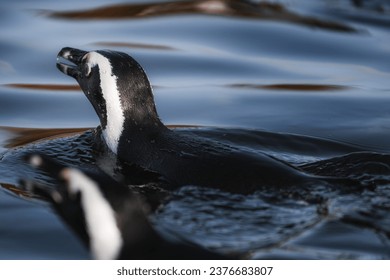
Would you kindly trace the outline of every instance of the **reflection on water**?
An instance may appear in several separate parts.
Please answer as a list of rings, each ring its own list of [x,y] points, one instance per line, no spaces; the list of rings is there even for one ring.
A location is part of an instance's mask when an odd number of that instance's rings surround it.
[[[149,44],[131,43],[111,42],[97,42],[93,44],[97,46],[110,47],[117,47],[136,48],[143,49],[162,50],[175,50],[175,49],[169,46],[157,45],[153,44]]]
[[[43,90],[62,91],[73,91],[78,90],[81,88],[77,85],[67,85],[49,84],[6,84],[6,86],[16,88],[28,89],[37,90]]]
[[[258,3],[245,0],[197,0],[195,1],[181,1],[143,4],[133,4],[109,6],[88,10],[80,11],[58,12],[52,12],[48,15],[59,18],[81,20],[104,19],[139,18],[161,16],[168,16],[184,14],[193,14],[216,15],[266,20],[286,21],[292,23],[306,25],[310,27],[320,28],[346,32],[356,32],[357,30],[349,26],[340,23],[329,21],[323,21],[313,17],[298,15],[286,9],[282,4],[263,2]]]
[[[374,1],[356,0],[352,0],[353,5],[361,9],[367,9],[375,11],[382,13],[390,12],[390,4],[385,2],[386,1]]]
[[[39,129],[27,128],[5,127],[0,127],[0,130],[6,131],[12,133],[12,138],[10,137],[5,144],[4,147],[9,148],[13,148],[44,139],[48,139],[68,136],[78,134],[88,129]]]
[[[234,84],[230,86],[233,87],[237,87],[257,89],[284,90],[301,91],[326,91],[343,90],[348,88],[345,86],[335,85],[331,85],[309,84],[280,84],[264,85],[242,84]]]
[[[70,165],[92,164],[111,166],[108,159],[97,158],[94,148],[94,132],[85,128],[98,125],[97,116],[76,83],[57,71],[55,64],[58,51],[66,46],[88,49],[108,48],[127,52],[142,64],[153,85],[157,109],[162,120],[173,128],[182,130],[191,137],[205,137],[247,150],[261,151],[311,173],[323,176],[336,175],[355,179],[366,187],[354,188],[316,185],[309,189],[277,190],[265,187],[249,197],[194,187],[185,187],[172,193],[172,198],[151,217],[156,227],[167,230],[221,252],[238,251],[246,258],[390,259],[390,167],[388,138],[390,126],[390,61],[389,5],[387,0],[331,1],[286,0],[269,1],[198,0],[194,1],[114,1],[98,0],[91,3],[72,0],[60,3],[47,0],[29,1],[24,0],[5,3],[0,11],[0,142],[0,259],[12,258],[21,259],[90,258],[75,237],[50,210],[45,203],[21,190],[18,181],[26,177],[49,183],[45,175],[32,170],[22,162],[24,152],[37,151],[47,153]]]

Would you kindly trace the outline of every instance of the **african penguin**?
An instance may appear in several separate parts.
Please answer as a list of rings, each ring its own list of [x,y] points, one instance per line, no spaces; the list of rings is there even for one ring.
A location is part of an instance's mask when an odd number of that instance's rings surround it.
[[[102,137],[108,148],[116,155],[119,160],[132,163],[146,169],[160,174],[173,186],[194,185],[198,186],[219,188],[229,192],[250,193],[263,186],[288,186],[312,183],[315,178],[305,174],[296,168],[288,164],[259,151],[238,150],[238,148],[200,137],[189,137],[177,130],[170,130],[161,122],[157,113],[151,86],[144,70],[131,56],[121,52],[107,50],[87,51],[66,47],[59,52],[57,59],[57,66],[60,71],[76,79],[84,93],[94,108],[100,120],[102,131]]]
[[[33,181],[27,181],[21,182],[30,192],[45,198],[51,203],[56,212],[77,234],[90,250],[92,257],[96,259],[225,259],[228,257],[206,250],[200,246],[180,238],[174,238],[170,235],[154,229],[148,218],[148,205],[127,187],[114,180],[102,171],[97,172],[86,169],[73,168],[65,166],[51,158],[41,154],[30,154],[25,158],[31,165],[42,170],[56,180],[55,188],[49,187]]]

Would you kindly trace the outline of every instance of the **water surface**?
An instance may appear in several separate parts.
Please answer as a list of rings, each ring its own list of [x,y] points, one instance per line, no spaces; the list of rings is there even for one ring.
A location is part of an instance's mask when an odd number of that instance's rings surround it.
[[[214,0],[192,1],[100,1],[89,2],[37,0],[5,2],[0,5],[0,181],[0,259],[79,259],[90,257],[72,232],[68,230],[44,202],[31,198],[17,188],[19,179],[28,175],[17,155],[29,143],[45,138],[67,137],[97,126],[98,119],[89,103],[73,80],[56,70],[55,64],[58,51],[65,45],[89,50],[106,48],[128,52],[144,67],[154,88],[158,112],[165,124],[198,127],[184,130],[250,150],[261,150],[315,174],[324,175],[338,174],[356,179],[370,187],[359,189],[336,189],[318,185],[309,190],[281,191],[266,188],[248,196],[230,194],[219,191],[193,187],[184,187],[173,194],[174,199],[156,212],[152,218],[157,227],[175,229],[174,234],[188,236],[201,245],[222,252],[239,252],[246,258],[307,258],[388,259],[390,255],[390,224],[389,145],[390,114],[388,108],[390,100],[390,7],[387,1],[305,1],[244,1]],[[73,145],[57,138],[54,151],[71,156]],[[45,149],[45,142],[27,149]]]

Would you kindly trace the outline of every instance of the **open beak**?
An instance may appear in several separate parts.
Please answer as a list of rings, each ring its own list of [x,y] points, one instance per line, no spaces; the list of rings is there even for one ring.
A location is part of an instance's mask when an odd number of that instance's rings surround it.
[[[81,63],[83,58],[88,52],[78,49],[67,47],[63,48],[57,55],[57,68],[63,73],[76,79],[81,74],[80,67],[79,67]]]

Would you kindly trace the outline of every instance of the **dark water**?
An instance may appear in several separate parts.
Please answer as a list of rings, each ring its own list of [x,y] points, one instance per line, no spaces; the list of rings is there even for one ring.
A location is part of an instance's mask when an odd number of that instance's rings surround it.
[[[65,138],[98,124],[98,119],[89,103],[72,80],[55,69],[57,52],[64,46],[92,49],[110,48],[127,52],[137,59],[145,69],[153,85],[158,111],[163,121],[170,125],[199,126],[195,129],[183,128],[188,133],[193,133],[251,150],[261,150],[314,174],[343,176],[356,179],[366,187],[338,188],[334,186],[313,185],[310,189],[277,190],[264,187],[258,192],[247,196],[188,186],[174,192],[173,198],[152,217],[157,227],[167,228],[200,244],[221,252],[239,252],[246,258],[390,259],[390,110],[390,6],[387,0],[371,1],[324,0],[320,1],[237,1],[219,0],[197,1],[134,1],[100,1],[88,2],[39,0],[0,2],[0,184],[0,259],[80,259],[90,257],[79,242],[44,202],[30,198],[18,188],[18,179],[31,175],[17,155],[24,150],[45,150],[67,161],[77,154],[76,136]],[[26,147],[28,143],[52,137],[56,139]]]

